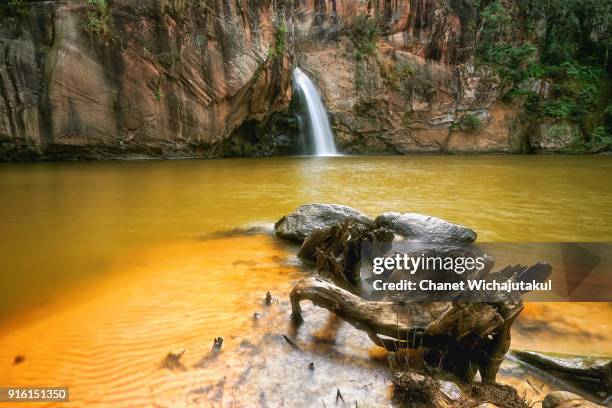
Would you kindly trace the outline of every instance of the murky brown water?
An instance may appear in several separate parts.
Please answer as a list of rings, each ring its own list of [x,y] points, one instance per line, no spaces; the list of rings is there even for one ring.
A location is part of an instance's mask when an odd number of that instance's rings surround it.
[[[352,400],[379,406],[387,399],[379,351],[350,326],[326,323],[327,313],[314,308],[306,309],[307,325],[294,334],[307,353],[292,352],[279,334],[289,333],[287,294],[293,282],[305,273],[293,267],[293,252],[266,235],[223,237],[213,234],[255,222],[270,223],[304,202],[338,202],[359,208],[371,215],[390,210],[424,212],[473,227],[479,234],[479,241],[612,241],[612,157],[429,156],[425,157],[309,158],[246,159],[205,161],[67,163],[0,166],[0,320],[0,383],[16,385],[69,385],[74,406],[249,406],[254,399],[269,406],[294,405],[309,395],[307,406],[322,406],[318,400],[332,402],[339,384]],[[612,309],[609,304],[529,304],[514,333],[513,347],[577,353],[612,355],[610,334]],[[185,349],[184,370],[172,371],[158,368],[165,353]],[[217,358],[206,358],[215,336],[225,337],[224,352]],[[269,308],[262,306],[262,298],[269,289],[279,301]],[[25,355],[24,363],[13,365],[15,355]],[[252,320],[255,312],[261,313],[261,320]],[[314,373],[306,367],[314,361]]]

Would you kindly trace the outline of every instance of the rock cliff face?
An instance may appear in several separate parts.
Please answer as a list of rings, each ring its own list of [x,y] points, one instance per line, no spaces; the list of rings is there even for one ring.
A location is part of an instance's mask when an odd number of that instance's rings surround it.
[[[316,0],[300,4],[296,12],[296,34],[298,64],[316,80],[332,116],[338,144],[343,151],[355,153],[382,153],[449,152],[471,153],[490,152],[513,152],[526,150],[523,130],[517,121],[518,109],[500,102],[499,79],[493,74],[473,67],[469,31],[473,13],[469,1],[420,0],[363,2],[350,0],[340,2]],[[372,20],[378,16],[378,25],[383,27],[382,36],[374,39],[376,51],[365,55],[360,49],[364,40],[355,37],[367,35],[362,32],[351,32],[351,26]]]
[[[291,98],[291,70],[293,59],[290,12],[282,1],[262,0],[223,1],[144,0],[81,1],[64,0],[25,3],[25,11],[0,21],[0,159],[5,160],[67,159],[143,156],[179,157],[188,156],[213,157],[236,154],[280,154],[290,141],[276,140],[273,132],[257,132],[273,113],[287,108]]]
[[[0,21],[0,160],[75,159],[118,157],[186,157],[261,156],[296,153],[300,146],[298,127],[291,102],[291,71],[297,63],[315,80],[330,114],[339,149],[347,153],[429,153],[536,152],[563,151],[574,139],[578,130],[569,123],[551,120],[528,124],[520,117],[521,106],[499,102],[505,90],[496,74],[474,65],[475,12],[472,0],[275,0],[60,0],[25,2],[25,11]],[[536,93],[548,94],[548,83],[534,83]]]

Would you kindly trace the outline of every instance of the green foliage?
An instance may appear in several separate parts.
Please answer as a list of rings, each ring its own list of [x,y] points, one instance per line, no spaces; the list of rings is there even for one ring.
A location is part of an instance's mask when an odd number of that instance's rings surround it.
[[[186,15],[188,10],[188,0],[161,0],[160,3],[163,12],[170,16],[172,19],[180,25],[184,23],[186,19]]]
[[[158,63],[167,70],[171,71],[179,65],[180,61],[180,55],[176,52],[161,52],[155,56]]]
[[[594,129],[590,136],[591,136],[591,140],[593,144],[612,144],[612,134],[607,131],[605,127],[601,126],[599,126]]]
[[[252,83],[254,85],[258,83],[260,78],[263,71],[263,64],[259,64],[253,76]]]
[[[270,47],[268,51],[268,60],[273,61],[277,59],[282,57],[285,51],[286,45],[286,40],[288,32],[288,28],[284,20],[284,19],[279,18],[279,22],[276,28],[275,37],[275,43],[274,47]]]
[[[0,3],[0,18],[15,17],[20,18],[28,16],[29,9],[26,5],[24,0],[5,0]]]
[[[154,94],[154,96],[157,102],[160,102],[163,96],[163,94],[161,89],[159,86],[155,89]]]
[[[539,37],[543,62],[552,65],[559,65],[566,61],[573,60],[579,60],[594,65],[605,66],[608,62],[608,55],[611,43],[610,29],[612,21],[612,3],[608,0],[549,0],[545,1],[537,0],[522,0],[521,8],[524,12],[527,23],[532,27],[538,26],[539,22],[544,22],[544,32]]]
[[[348,31],[349,37],[352,41],[355,48],[353,55],[355,59],[360,60],[365,58],[370,55],[376,50],[378,41],[381,35],[378,19],[367,15],[357,15],[348,27]]]
[[[513,23],[512,18],[509,12],[500,0],[495,0],[480,12],[481,25],[480,32],[480,37],[483,42],[489,44],[504,42],[511,36]]]
[[[606,108],[603,113],[603,121],[605,125],[608,129],[612,129],[612,104],[611,104],[606,107]]]
[[[479,117],[471,113],[468,113],[462,118],[461,125],[462,128],[467,131],[475,131],[479,130],[482,126],[481,119],[480,121]]]
[[[286,39],[288,31],[287,25],[283,19],[279,25],[276,32],[276,42],[275,47],[277,56],[283,55],[286,45]]]
[[[571,117],[575,106],[571,101],[563,100],[554,100],[550,101],[545,101],[540,103],[539,111],[542,115],[555,118],[562,119],[566,119]]]
[[[526,115],[535,119],[547,117],[576,123],[585,137],[581,142],[584,146],[612,133],[612,114],[606,113],[612,96],[609,55],[611,41],[610,30],[612,19],[612,0],[516,0],[517,7],[512,9],[506,7],[507,2],[494,0],[483,7],[477,4],[478,12],[475,46],[477,62],[494,70],[504,81],[502,85],[509,90],[504,97],[505,102],[519,97],[524,103]],[[537,86],[537,82],[547,85],[546,92]]]
[[[401,63],[388,56],[379,54],[376,58],[376,60],[380,68],[382,77],[383,77],[389,86],[395,89],[400,89],[403,81],[413,75],[410,66]]]
[[[85,18],[85,27],[86,31],[101,38],[104,37],[108,37],[111,33],[111,19],[109,10],[107,0],[87,0],[88,6]]]
[[[583,128],[588,127],[586,122],[588,118],[599,112],[605,109],[602,105],[608,96],[604,91],[605,84],[603,71],[599,67],[586,66],[574,61],[567,61],[558,66],[545,66],[540,70],[543,78],[552,83],[549,96],[546,100],[521,88],[511,91],[515,95],[528,94],[529,98],[527,106],[528,111],[531,115],[571,120],[582,125]],[[603,114],[598,113],[597,117]]]
[[[200,55],[203,55],[208,41],[208,39],[207,35],[203,34],[199,34],[195,36],[194,43],[195,48],[196,52]]]
[[[507,43],[494,44],[481,50],[481,57],[483,61],[496,67],[497,72],[502,78],[513,82],[517,82],[525,79],[529,76],[526,69],[526,65],[533,62],[536,52],[536,48],[530,43],[525,43],[518,46],[513,46]]]
[[[482,123],[479,117],[472,113],[467,113],[459,120],[452,123],[450,127],[450,131],[457,131],[476,132],[482,128]]]
[[[525,79],[527,66],[533,63],[537,51],[535,46],[529,42],[514,44],[513,28],[514,24],[512,17],[500,0],[495,0],[480,13],[480,27],[477,34],[476,54],[479,62],[494,67],[501,77],[512,82],[517,82]]]

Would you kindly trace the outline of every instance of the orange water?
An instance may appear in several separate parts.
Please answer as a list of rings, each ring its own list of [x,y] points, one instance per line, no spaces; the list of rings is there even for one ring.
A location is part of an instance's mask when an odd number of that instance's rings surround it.
[[[296,275],[294,269],[281,265],[286,253],[271,242],[270,238],[258,236],[200,241],[183,241],[136,252],[113,263],[111,267],[121,273],[94,286],[81,289],[70,298],[32,316],[27,316],[27,323],[18,319],[4,329],[0,339],[0,379],[3,384],[19,385],[46,384],[61,384],[71,387],[71,401],[78,406],[95,406],[97,402],[104,406],[147,406],[156,401],[166,401],[185,393],[185,389],[212,380],[217,374],[205,369],[173,372],[159,368],[163,358],[168,352],[186,350],[183,362],[190,368],[209,352],[214,337],[223,335],[225,349],[235,348],[238,336],[247,337],[252,328],[253,314],[262,311],[266,291],[285,294]],[[23,355],[26,359],[21,365],[12,364],[15,355]]]
[[[611,241],[612,234],[611,157],[428,156],[422,157],[236,159],[232,160],[31,164],[0,166],[0,322],[0,385],[69,385],[73,406],[251,406],[255,405],[296,406],[312,397],[305,406],[322,406],[318,400],[333,404],[337,386],[361,406],[378,406],[387,400],[383,370],[368,339],[347,325],[326,324],[327,313],[305,308],[307,324],[294,336],[309,353],[294,353],[279,334],[289,333],[287,295],[293,282],[306,273],[295,266],[294,248],[284,247],[267,235],[227,236],[215,233],[256,222],[270,223],[304,202],[333,202],[351,205],[373,216],[384,211],[415,211],[443,217],[475,228],[481,241]],[[513,334],[513,347],[612,356],[610,333],[612,309],[609,304],[528,304]],[[165,354],[184,350],[184,371],[159,368]],[[214,336],[224,336],[224,351],[220,357],[207,359]],[[267,309],[261,302],[268,290],[275,294],[275,303]],[[12,364],[17,354],[25,357],[23,364]],[[314,374],[306,367],[315,360]]]

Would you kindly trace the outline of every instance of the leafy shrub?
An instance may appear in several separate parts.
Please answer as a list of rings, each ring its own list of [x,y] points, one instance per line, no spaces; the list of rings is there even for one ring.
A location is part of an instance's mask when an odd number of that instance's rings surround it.
[[[542,102],[541,107],[539,110],[543,115],[555,118],[564,119],[571,117],[573,110],[574,106],[572,103],[565,100],[554,100],[552,101],[548,101]]]
[[[471,113],[468,113],[463,117],[461,121],[461,125],[464,130],[473,132],[479,130],[482,126],[481,119],[480,121],[479,117]]]
[[[378,41],[381,35],[378,19],[367,15],[357,15],[348,27],[348,31],[349,37],[352,41],[355,48],[353,55],[355,59],[360,60],[365,58],[370,55],[376,50]]]
[[[173,70],[180,62],[180,55],[175,52],[161,52],[155,56],[158,63],[167,70]]]
[[[107,0],[88,0],[88,5],[85,22],[85,28],[90,34],[94,34],[100,37],[105,37],[111,34],[111,19],[109,10]]]
[[[3,0],[0,4],[0,18],[11,17],[15,17],[19,18],[24,17],[28,15],[28,9],[25,4],[24,0]]]
[[[539,24],[544,24],[544,29],[540,38],[540,46],[542,57],[542,61],[550,65],[560,65],[567,61],[578,60],[594,65],[602,66],[608,64],[608,56],[611,43],[610,28],[612,17],[612,3],[608,1],[594,0],[551,0],[547,1],[535,0],[522,0],[523,17],[532,28]]]
[[[478,9],[475,48],[477,62],[488,66],[498,73],[510,90],[503,96],[506,102],[518,97],[523,98],[526,113],[528,117],[548,117],[569,120],[579,125],[583,134],[590,134],[600,127],[609,132],[612,128],[612,115],[605,114],[612,93],[609,84],[610,61],[608,57],[612,43],[610,29],[612,18],[612,2],[595,0],[519,0],[517,8],[509,9],[502,0],[495,0],[482,7],[477,3]],[[532,89],[536,80],[545,80],[550,86],[545,100]]]
[[[412,71],[410,66],[402,64],[387,56],[383,55],[379,55],[376,59],[381,71],[382,76],[390,87],[397,89],[399,89],[404,80],[412,75]]]
[[[514,22],[509,12],[500,0],[495,0],[480,12],[480,26],[477,33],[476,54],[479,62],[493,67],[499,73],[502,78],[515,82],[526,79],[526,68],[533,63],[537,50],[535,46],[529,42],[525,42],[515,45],[513,31]]]
[[[268,60],[273,61],[280,57],[284,54],[286,45],[286,39],[288,31],[288,28],[284,20],[280,19],[278,24],[276,28],[275,38],[275,42],[274,46],[269,48],[268,53]]]
[[[612,144],[612,134],[608,133],[605,128],[606,127],[600,126],[594,129],[590,136],[592,144],[598,145],[599,144]]]
[[[154,94],[155,100],[158,102],[160,102],[163,96],[163,93],[160,87],[159,86],[155,89]]]

